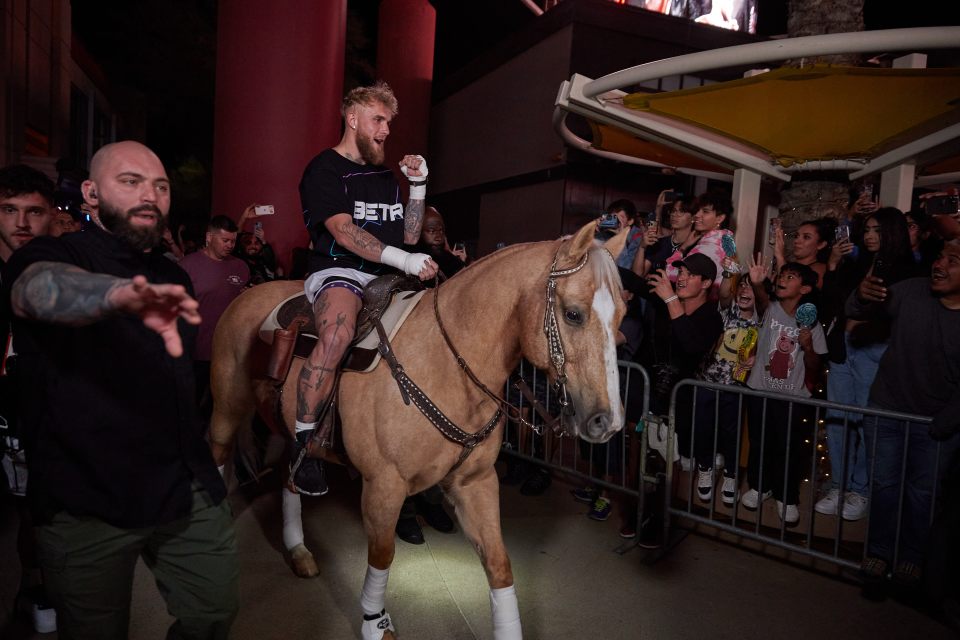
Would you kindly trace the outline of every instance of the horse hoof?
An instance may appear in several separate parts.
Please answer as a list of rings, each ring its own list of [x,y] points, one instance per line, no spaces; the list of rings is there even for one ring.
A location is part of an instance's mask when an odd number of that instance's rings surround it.
[[[311,552],[303,545],[303,544],[299,544],[290,550],[291,556],[291,563],[293,571],[298,577],[305,578],[313,578],[319,576],[319,569]]]

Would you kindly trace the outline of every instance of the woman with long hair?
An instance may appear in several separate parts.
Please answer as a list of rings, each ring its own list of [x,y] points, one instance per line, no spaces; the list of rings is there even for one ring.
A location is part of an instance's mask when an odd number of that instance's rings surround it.
[[[882,278],[885,286],[920,274],[912,253],[906,218],[900,210],[886,206],[866,216],[855,244],[846,239],[833,246],[824,280],[823,298],[829,351],[828,400],[845,404],[867,406],[869,391],[878,369],[880,359],[887,347],[890,326],[887,320],[853,320],[843,314],[845,300],[868,274]],[[830,515],[839,515],[848,520],[859,520],[868,512],[869,472],[861,414],[830,409],[826,414],[827,447],[831,466],[830,486],[814,507],[817,512]]]
[[[832,247],[837,223],[833,218],[809,219],[800,224],[792,234],[792,261],[810,266],[818,275],[818,288],[822,289],[824,276]],[[778,265],[786,264],[788,260],[785,254],[785,235],[782,226],[777,232],[774,245],[774,256]]]

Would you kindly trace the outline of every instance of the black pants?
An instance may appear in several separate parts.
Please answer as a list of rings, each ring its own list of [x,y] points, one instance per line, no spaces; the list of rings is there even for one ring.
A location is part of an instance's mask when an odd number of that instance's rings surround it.
[[[698,465],[705,469],[713,469],[715,452],[724,455],[724,476],[735,477],[739,460],[738,437],[741,427],[741,394],[701,388],[697,390],[695,405],[694,452]]]
[[[787,504],[797,504],[799,500],[799,485],[804,473],[809,471],[811,445],[803,443],[805,439],[815,443],[816,426],[812,407],[785,400],[766,399],[751,396],[748,400],[748,427],[750,447],[748,466],[748,480],[750,487],[762,493],[772,491],[775,498]]]

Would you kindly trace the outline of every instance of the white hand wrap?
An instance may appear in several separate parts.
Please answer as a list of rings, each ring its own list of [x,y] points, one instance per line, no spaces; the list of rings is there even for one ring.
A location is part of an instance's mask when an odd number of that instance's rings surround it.
[[[427,254],[417,253],[410,253],[392,246],[385,246],[381,255],[380,262],[401,270],[408,275],[418,276],[430,258]]]
[[[419,169],[421,176],[410,176],[408,173],[408,166],[401,165],[400,170],[407,179],[410,184],[410,199],[425,200],[426,194],[426,185],[428,173],[427,163],[422,156],[416,155],[421,161]]]

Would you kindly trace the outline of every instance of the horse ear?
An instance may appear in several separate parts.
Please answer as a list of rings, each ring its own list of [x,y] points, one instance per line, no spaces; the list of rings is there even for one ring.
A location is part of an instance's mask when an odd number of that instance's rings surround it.
[[[566,266],[570,263],[578,263],[594,244],[594,238],[597,228],[597,223],[594,219],[585,225],[571,238],[564,242],[559,254],[558,266],[562,265]]]
[[[616,259],[626,246],[630,227],[626,227],[604,243],[604,248]]]

